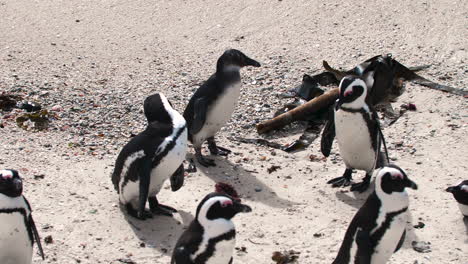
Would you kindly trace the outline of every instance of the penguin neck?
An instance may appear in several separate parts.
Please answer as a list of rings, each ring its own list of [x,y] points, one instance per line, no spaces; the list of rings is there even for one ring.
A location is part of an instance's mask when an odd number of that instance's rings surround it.
[[[19,208],[23,208],[25,205],[24,199],[22,195],[14,197],[11,197],[4,194],[0,193],[0,203],[2,206],[1,210],[2,209],[8,209]]]
[[[211,220],[206,218],[206,216],[198,216],[197,220],[204,230],[204,232],[209,238],[217,237],[235,229],[235,225],[234,224],[231,220],[223,218],[219,218]]]
[[[393,212],[401,210],[408,207],[409,205],[409,199],[408,194],[405,190],[401,192],[393,192],[389,194],[384,192],[381,188],[376,188],[375,192],[377,196],[381,202],[383,210],[387,212]],[[376,184],[377,186],[377,181]]]
[[[231,79],[240,80],[240,71],[241,67],[237,65],[222,65],[217,68],[216,75],[221,78],[226,79]]]

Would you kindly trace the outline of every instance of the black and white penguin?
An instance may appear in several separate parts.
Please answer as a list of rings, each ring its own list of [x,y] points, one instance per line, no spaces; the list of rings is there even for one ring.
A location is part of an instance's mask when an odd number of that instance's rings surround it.
[[[29,203],[26,198],[22,195],[22,181],[17,171],[8,169],[9,170],[0,170],[0,263],[5,264],[32,264],[33,243],[37,241],[38,250],[43,260],[44,254],[42,248],[41,241],[38,232],[31,214],[31,208]]]
[[[195,218],[177,241],[172,257],[171,264],[231,264],[233,259],[232,255],[235,245],[235,239],[236,233],[235,226],[231,219],[238,213],[243,212],[251,212],[252,209],[238,200],[228,195],[219,193],[211,193],[204,198],[198,205]]]
[[[381,167],[386,162],[385,155],[388,162],[388,154],[384,155],[380,150],[381,143],[385,143],[380,127],[378,116],[376,112],[367,101],[367,85],[361,78],[349,75],[343,78],[340,83],[339,88],[340,92],[339,97],[328,120],[322,133],[321,146],[321,151],[325,156],[329,156],[334,138],[336,136],[341,156],[346,166],[343,176],[328,181],[333,187],[348,186],[351,182],[353,169],[357,169],[366,171],[366,175],[364,179],[361,183],[353,184],[350,190],[355,191],[364,192],[369,186],[373,170],[377,167]]]
[[[182,162],[185,158],[187,150],[187,132],[186,123],[182,115],[172,108],[171,104],[163,94],[157,93],[146,98],[144,102],[144,112],[148,122],[147,128],[142,132],[133,138],[125,145],[117,158],[112,176],[112,181],[119,195],[119,200],[126,208],[128,214],[142,220],[152,217],[152,213],[172,216],[172,212],[177,212],[174,208],[160,204],[156,197],[165,181],[170,178],[172,191],[176,191],[182,187],[184,179],[184,170]],[[145,210],[146,200],[149,202],[150,212]]]
[[[407,177],[406,173],[400,168],[394,165],[388,165],[375,171],[375,190],[369,197],[353,218],[347,230],[343,241],[337,256],[332,264],[349,264],[354,263],[381,264],[386,263],[393,253],[399,250],[403,243],[405,238],[408,213],[409,199],[405,188],[417,189],[417,185]]]
[[[464,180],[457,185],[456,186],[452,186],[447,188],[446,191],[452,193],[454,197],[458,203],[459,209],[466,219],[468,219],[468,180]]]
[[[224,148],[217,146],[215,141],[214,136],[227,122],[230,118],[234,110],[240,95],[241,78],[240,71],[241,67],[249,66],[260,67],[260,63],[248,57],[239,50],[231,49],[224,52],[217,62],[216,72],[204,83],[200,87],[191,98],[185,110],[184,115],[187,122],[189,133],[189,139],[193,144],[195,149],[197,161],[204,166],[215,166],[214,161],[203,157],[201,151],[202,144],[207,140],[210,153],[214,155],[226,155],[231,152]]]

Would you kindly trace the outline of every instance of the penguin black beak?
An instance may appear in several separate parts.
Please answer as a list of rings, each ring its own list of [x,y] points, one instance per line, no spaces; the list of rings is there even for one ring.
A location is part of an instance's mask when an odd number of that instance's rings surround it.
[[[446,192],[454,193],[452,192],[454,192],[456,187],[452,186],[450,188],[449,186],[446,190]]]
[[[247,213],[252,211],[252,208],[249,206],[244,204],[238,203],[240,202],[235,202],[233,207],[237,214],[238,213]]]
[[[261,65],[260,63],[248,57],[246,57],[245,60],[245,66],[247,66],[260,67]]]
[[[407,178],[407,182],[406,187],[408,187],[412,189],[417,190],[418,188],[418,187],[416,183],[408,179]]]

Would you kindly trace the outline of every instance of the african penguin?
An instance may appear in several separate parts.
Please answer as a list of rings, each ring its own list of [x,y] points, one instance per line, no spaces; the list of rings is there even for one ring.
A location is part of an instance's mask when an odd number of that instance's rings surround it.
[[[203,157],[201,153],[201,147],[205,140],[207,140],[210,153],[214,155],[226,155],[231,152],[224,148],[217,146],[215,141],[214,136],[227,122],[230,118],[234,110],[240,95],[241,78],[240,71],[241,67],[249,66],[260,67],[260,63],[248,57],[239,50],[231,49],[224,52],[217,62],[216,72],[204,83],[203,83],[191,98],[184,112],[184,116],[187,122],[189,134],[189,140],[193,143],[198,162],[204,166],[215,166],[214,161]]]
[[[172,257],[171,264],[231,264],[233,259],[232,255],[235,245],[235,240],[236,232],[234,224],[231,219],[238,213],[243,212],[251,212],[252,209],[238,200],[228,195],[219,193],[211,193],[204,198],[198,205],[195,218],[177,241]]]
[[[119,195],[119,200],[126,208],[128,214],[142,220],[153,217],[151,213],[171,216],[175,209],[159,203],[156,197],[165,181],[170,178],[172,191],[176,191],[182,187],[184,179],[184,170],[182,162],[185,158],[187,150],[187,131],[185,119],[177,111],[173,109],[171,104],[163,94],[157,93],[146,98],[144,102],[144,112],[148,122],[147,128],[142,132],[133,138],[122,149],[116,161],[112,177],[112,181]],[[146,200],[148,200],[151,212],[145,211]]]
[[[341,156],[346,166],[343,176],[327,181],[334,187],[347,186],[351,183],[353,169],[357,169],[366,171],[366,175],[362,183],[352,184],[351,191],[355,191],[364,192],[368,187],[370,183],[372,173],[375,168],[384,165],[386,155],[388,160],[388,154],[384,155],[380,151],[381,142],[385,143],[380,127],[377,113],[367,102],[367,85],[361,78],[354,76],[346,76],[341,81],[339,87],[340,94],[322,134],[321,145],[321,151],[326,157],[330,154],[333,140],[336,135]]]
[[[42,248],[41,241],[38,232],[31,214],[31,208],[29,203],[26,198],[22,195],[22,180],[16,170],[6,169],[8,170],[0,170],[0,263],[5,264],[32,264],[33,243],[37,241],[38,250],[43,260],[44,254]]]
[[[380,264],[386,263],[393,253],[399,250],[403,243],[405,238],[409,199],[405,188],[417,189],[417,185],[407,177],[406,173],[402,169],[395,165],[390,164],[375,171],[375,190],[369,197],[353,218],[345,234],[345,236],[336,258],[332,264],[346,264],[357,263]]]
[[[458,203],[459,209],[466,219],[468,219],[468,180],[464,180],[457,185],[456,186],[452,186],[447,188],[446,191],[452,193],[454,197]]]

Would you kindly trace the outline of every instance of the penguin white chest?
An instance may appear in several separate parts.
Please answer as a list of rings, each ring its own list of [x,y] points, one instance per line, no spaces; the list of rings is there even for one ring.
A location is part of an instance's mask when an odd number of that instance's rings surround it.
[[[339,110],[335,112],[335,126],[336,136],[340,152],[341,155],[345,163],[348,168],[353,168],[367,171],[368,172],[372,171],[377,157],[377,155],[372,146],[372,142],[370,132],[366,122],[361,113],[355,113]]]
[[[213,136],[228,122],[232,115],[234,111],[238,101],[240,94],[241,83],[239,82],[233,84],[225,89],[224,93],[222,93],[208,110],[204,126],[197,135],[194,135],[195,139],[202,142],[206,139]]]
[[[208,259],[207,264],[228,264],[232,256],[235,245],[235,239],[231,239],[229,240],[225,240],[218,242],[215,246],[214,252],[212,257]]]
[[[371,258],[371,263],[386,263],[390,258],[394,252],[401,238],[406,226],[407,216],[407,212],[400,214],[394,218],[378,243]]]
[[[187,142],[187,130],[185,127],[184,130],[181,134],[177,139],[174,146],[161,161],[159,165],[154,168],[151,172],[151,178],[150,182],[149,195],[156,195],[160,190],[165,181],[173,174],[182,163],[186,156],[187,150],[188,149]]]
[[[14,212],[10,213],[0,213],[0,263],[5,264],[30,264],[32,259],[32,244],[29,238],[28,232],[25,225],[24,216],[19,212]]]
[[[468,205],[465,205],[461,203],[458,203],[459,208],[461,212],[464,216],[468,217]]]

